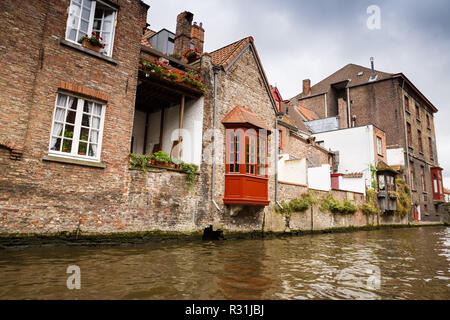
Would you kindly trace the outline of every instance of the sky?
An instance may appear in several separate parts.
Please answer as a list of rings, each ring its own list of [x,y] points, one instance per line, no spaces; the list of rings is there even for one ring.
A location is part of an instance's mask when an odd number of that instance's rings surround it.
[[[370,67],[370,57],[374,57],[376,70],[392,73],[404,73],[415,85],[439,110],[435,117],[437,147],[440,166],[444,169],[444,186],[450,190],[450,106],[447,97],[450,87],[450,2],[446,0],[425,1],[421,0],[317,0],[313,1],[295,0],[163,0],[144,0],[150,7],[148,14],[148,21],[150,28],[157,31],[165,27],[175,33],[176,16],[183,11],[191,11],[194,15],[194,21],[202,22],[205,30],[205,52],[210,52],[248,36],[253,36],[262,63],[271,84],[277,86],[284,99],[289,99],[302,91],[302,79],[311,79],[313,85],[349,63],[353,63]],[[379,20],[374,20],[377,16],[367,9],[373,5],[379,7]],[[368,19],[372,23],[370,29],[367,23]]]

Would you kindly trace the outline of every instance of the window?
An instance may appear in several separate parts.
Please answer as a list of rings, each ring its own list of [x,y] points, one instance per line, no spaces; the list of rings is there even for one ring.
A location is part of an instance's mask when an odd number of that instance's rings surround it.
[[[232,130],[231,132],[230,130],[230,143],[229,154],[230,158],[229,171],[231,173],[239,173],[240,171],[239,167],[240,161],[239,163],[240,157],[240,133],[241,132]]]
[[[411,147],[412,147],[412,139],[411,124],[409,123],[407,123],[407,132],[408,146]]]
[[[281,153],[283,149],[282,146],[282,130],[279,130],[278,133],[278,143],[279,153]]]
[[[420,120],[420,107],[417,103],[416,105],[416,119],[419,120]]]
[[[405,110],[409,112],[409,98],[406,96],[404,96],[404,100]]]
[[[90,160],[100,160],[100,154],[105,112],[105,106],[94,102],[71,96],[64,94],[58,93],[55,108],[49,148],[49,153],[62,156],[80,158]]]
[[[424,166],[421,166],[421,176],[422,188],[423,192],[426,192],[426,188],[425,175],[425,170]]]
[[[257,175],[260,176],[266,176],[266,151],[267,143],[266,139],[262,137],[258,137],[258,150],[257,169]]]
[[[381,138],[377,136],[377,151],[378,155],[383,156],[382,142],[382,138]]]
[[[249,174],[255,174],[256,159],[255,154],[256,156],[256,136],[254,135],[246,135],[246,173]]]
[[[433,152],[433,147],[432,138],[430,137],[428,137],[429,151],[429,155],[431,160],[432,159],[433,161],[434,157]]]
[[[429,115],[427,113],[426,117],[427,123],[427,128],[430,129],[431,129],[431,124]]]
[[[416,190],[415,177],[414,163],[412,160],[410,163],[410,178],[411,186],[412,190]]]
[[[423,153],[423,147],[422,138],[422,134],[420,130],[418,130],[418,140],[419,152],[422,153]]]
[[[78,41],[85,35],[90,35],[94,32],[98,33],[103,38],[102,42],[106,45],[100,52],[108,56],[112,56],[112,51],[114,35],[114,27],[116,19],[116,10],[100,1],[86,0],[71,0],[66,31],[66,40],[78,44]]]
[[[425,215],[429,215],[428,209],[428,205],[425,204],[424,207],[424,211]]]

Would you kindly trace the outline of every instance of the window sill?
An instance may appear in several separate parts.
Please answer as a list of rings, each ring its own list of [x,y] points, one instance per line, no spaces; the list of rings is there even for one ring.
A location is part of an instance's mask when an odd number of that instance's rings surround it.
[[[119,64],[117,63],[119,62],[112,58],[88,49],[80,45],[77,45],[66,40],[60,39],[60,44],[67,47],[74,49],[87,54],[103,60],[109,63],[116,65]]]
[[[80,160],[67,158],[51,155],[45,155],[42,160],[45,161],[52,162],[56,162],[60,163],[77,165],[91,167],[105,169],[106,167],[106,163],[89,161],[85,160]]]
[[[406,114],[410,116],[411,114],[411,112],[407,109],[405,109],[405,112],[408,113]]]

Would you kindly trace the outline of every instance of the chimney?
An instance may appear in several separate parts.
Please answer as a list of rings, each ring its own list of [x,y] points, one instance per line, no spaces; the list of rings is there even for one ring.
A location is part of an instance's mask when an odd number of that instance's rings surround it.
[[[194,48],[198,50],[201,53],[203,53],[204,40],[204,36],[205,30],[203,29],[203,25],[201,22],[198,26],[196,22],[195,21],[192,27],[191,33],[192,43],[194,44]]]
[[[192,28],[193,14],[186,11],[181,13],[177,17],[176,31],[174,47],[174,53],[178,53],[182,56],[186,51],[190,49]]]
[[[375,72],[374,65],[374,58],[372,57],[370,58],[371,66],[371,73],[369,81],[375,81],[377,78],[377,76]]]
[[[303,80],[303,97],[309,96],[310,94],[311,84],[311,80],[309,79],[305,79],[307,80]]]

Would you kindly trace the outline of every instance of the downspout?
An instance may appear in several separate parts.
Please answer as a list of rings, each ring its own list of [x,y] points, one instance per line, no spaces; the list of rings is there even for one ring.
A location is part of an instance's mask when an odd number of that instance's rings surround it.
[[[408,172],[407,176],[409,181],[409,185],[412,191],[411,173],[410,166],[409,149],[409,145],[407,133],[406,111],[404,95],[404,85],[405,81],[403,80],[402,79],[401,96],[403,109],[404,125],[405,148],[406,152],[406,157]],[[413,204],[412,193],[411,191],[410,193],[410,200],[411,204]],[[409,224],[409,219],[410,217],[408,215],[408,222]]]
[[[351,128],[351,110],[350,93],[350,89],[351,88],[347,87],[347,111],[348,115],[347,116],[348,128]]]
[[[212,182],[211,200],[214,205],[219,212],[221,211],[218,205],[215,200],[215,178],[216,144],[216,124],[217,114],[216,110],[217,100],[217,90],[218,74],[220,69],[217,67],[213,67],[214,77],[214,81],[213,104],[213,132],[212,159],[212,163],[211,184]]]
[[[283,207],[278,200],[278,168],[279,148],[279,140],[278,121],[278,114],[276,115],[275,128],[275,202],[278,206],[279,208],[283,210]]]

